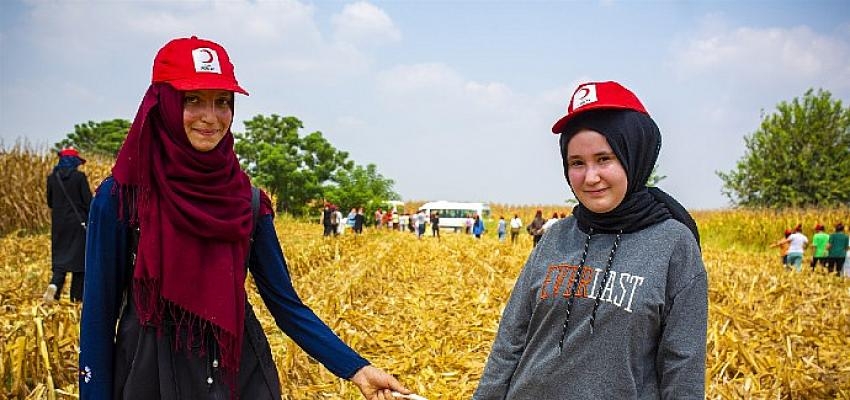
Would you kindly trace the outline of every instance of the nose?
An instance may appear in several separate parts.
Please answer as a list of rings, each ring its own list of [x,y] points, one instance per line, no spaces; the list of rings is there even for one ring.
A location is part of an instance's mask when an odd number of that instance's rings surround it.
[[[601,180],[598,168],[598,166],[594,165],[588,165],[585,171],[585,175],[584,180],[586,184],[591,185],[598,183]]]
[[[216,115],[215,104],[214,102],[205,102],[205,104],[199,109],[201,120],[206,123],[215,123],[216,119]]]

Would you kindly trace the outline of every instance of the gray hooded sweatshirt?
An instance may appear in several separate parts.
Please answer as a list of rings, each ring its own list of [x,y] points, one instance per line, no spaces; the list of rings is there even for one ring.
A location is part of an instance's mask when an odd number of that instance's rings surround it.
[[[494,344],[473,399],[525,399],[546,400],[571,399],[703,399],[705,388],[705,362],[707,319],[707,278],[699,247],[691,232],[680,222],[670,219],[629,234],[622,234],[607,281],[601,292],[593,326],[590,321],[616,234],[593,234],[590,239],[585,265],[574,296],[572,310],[562,349],[558,347],[567,314],[568,300],[587,237],[577,226],[575,218],[570,217],[555,224],[544,236],[529,257],[518,279],[502,316]]]

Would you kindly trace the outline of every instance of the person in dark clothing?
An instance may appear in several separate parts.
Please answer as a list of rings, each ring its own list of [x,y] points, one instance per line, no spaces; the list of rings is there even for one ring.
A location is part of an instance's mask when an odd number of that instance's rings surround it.
[[[334,228],[332,225],[332,217],[334,216],[334,212],[331,207],[330,203],[326,203],[323,209],[322,214],[323,236],[330,236],[334,232]]]
[[[235,92],[247,94],[237,83],[229,57],[220,44],[195,37],[170,40],[158,53],[153,64],[153,78],[108,178],[100,185],[91,207],[88,230],[85,291],[80,325],[79,384],[81,400],[118,399],[172,400],[234,399],[269,400],[282,398],[278,375],[266,337],[248,299],[245,282],[249,273],[278,327],[336,376],[352,381],[367,400],[389,400],[393,391],[410,394],[394,377],[375,367],[347,345],[303,303],[295,291],[275,229],[271,202],[264,192],[252,187],[248,176],[240,168],[231,131]]]
[[[542,210],[537,210],[534,218],[531,223],[526,227],[527,231],[533,238],[533,247],[535,247],[542,237],[544,232],[543,225],[547,222],[542,216]]]
[[[432,232],[432,237],[436,237],[436,238],[440,239],[440,233],[439,222],[440,218],[439,216],[439,212],[433,212],[430,219]]]
[[[70,297],[71,302],[82,301],[84,276],[84,263],[86,232],[86,222],[92,196],[86,175],[77,168],[86,162],[73,147],[59,151],[59,161],[47,179],[47,204],[51,211],[51,241],[52,277],[43,297],[48,303],[59,299],[68,272],[72,274]]]
[[[362,234],[365,221],[364,211],[363,207],[359,207],[354,218],[354,232],[358,234]]]

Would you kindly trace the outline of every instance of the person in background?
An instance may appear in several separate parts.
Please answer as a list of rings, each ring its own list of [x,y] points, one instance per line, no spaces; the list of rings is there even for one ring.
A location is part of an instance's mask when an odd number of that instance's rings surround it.
[[[537,210],[534,218],[530,224],[526,228],[527,232],[533,237],[533,249],[538,243],[542,238],[544,231],[543,226],[546,222],[542,215],[542,210]]]
[[[406,230],[409,223],[409,214],[405,211],[399,215],[398,220],[398,229],[400,232],[404,232]]]
[[[514,214],[513,218],[510,221],[511,244],[516,243],[517,238],[519,234],[520,230],[523,225],[522,221],[518,214]]]
[[[506,238],[507,228],[507,224],[503,216],[500,215],[498,223],[497,230],[498,238],[500,242],[504,242]]]
[[[787,265],[794,268],[797,272],[801,272],[801,268],[805,249],[808,245],[808,239],[802,232],[802,224],[798,224],[795,228],[793,233],[787,238],[789,245],[787,256]]]
[[[329,218],[330,232],[333,236],[337,236],[339,233],[339,227],[341,219],[341,213],[339,213],[336,205],[330,204],[330,216]]]
[[[374,215],[375,221],[375,228],[380,228],[384,225],[383,224],[384,213],[383,213],[381,208],[379,208],[375,211]]]
[[[385,227],[389,230],[393,230],[394,228],[394,219],[396,216],[396,211],[391,209],[388,209],[384,216],[385,223]]]
[[[557,212],[554,212],[551,218],[546,221],[542,227],[542,229],[544,233],[551,227],[560,220],[559,216]]]
[[[418,238],[420,239],[425,235],[426,229],[427,218],[424,210],[419,210],[418,214],[417,215],[417,220]]]
[[[518,277],[500,321],[496,337],[473,400],[571,399],[705,399],[708,310],[707,276],[701,254],[697,224],[678,202],[660,189],[645,186],[659,155],[661,140],[659,129],[635,95],[616,82],[593,82],[580,85],[571,99],[566,116],[557,121],[552,130],[558,134],[565,178],[578,202],[571,217],[555,222],[530,254]]]
[[[234,399],[269,400],[282,398],[278,374],[266,336],[247,298],[245,279],[250,271],[257,289],[279,328],[336,376],[353,381],[367,400],[391,400],[393,391],[410,394],[394,377],[375,367],[338,338],[335,333],[304,304],[295,291],[275,229],[271,202],[264,192],[252,188],[249,178],[240,168],[231,131],[235,93],[248,94],[237,84],[227,52],[218,43],[193,37],[172,40],[159,50],[153,64],[153,77],[113,167],[111,176],[100,184],[89,215],[84,298],[80,325],[79,384],[81,400],[110,399]]]
[[[354,207],[352,207],[346,219],[346,223],[349,229],[353,229],[355,225],[355,221],[357,213],[357,209]]]
[[[342,213],[338,207],[334,206],[334,219],[330,221],[337,223],[332,224],[334,229],[334,236],[341,235],[345,232],[345,228],[347,224],[347,219],[343,218]]]
[[[476,213],[473,218],[474,219],[472,231],[476,239],[480,239],[485,230],[483,219]]]
[[[440,228],[439,223],[440,219],[439,212],[435,211],[433,212],[432,212],[430,220],[432,233],[432,237],[436,237],[439,241],[440,237]]]
[[[782,265],[787,269],[789,266],[787,258],[788,258],[788,251],[790,243],[788,239],[792,232],[790,229],[785,229],[784,233],[784,237],[778,241],[770,245],[769,247],[778,247],[780,252],[781,260]]]
[[[77,168],[87,161],[81,157],[75,148],[67,148],[58,152],[58,162],[47,178],[46,202],[51,211],[51,278],[42,299],[48,303],[59,300],[66,278],[66,274],[71,273],[72,277],[69,296],[72,302],[79,302],[83,299],[84,263],[86,240],[86,223],[92,196],[86,175]]]
[[[825,233],[825,227],[820,224],[816,224],[815,229],[815,233],[812,238],[813,255],[811,263],[811,268],[813,272],[817,264],[824,266],[826,265],[826,260],[828,252],[827,249],[827,245],[829,241],[829,234]]]
[[[323,236],[327,237],[332,234],[334,230],[331,223],[333,211],[329,202],[325,202],[322,213],[321,221],[323,226]]]
[[[465,234],[472,234],[472,227],[474,223],[474,220],[471,214],[467,214],[466,216],[465,223]]]
[[[357,209],[357,212],[354,218],[354,232],[358,234],[362,234],[364,225],[365,225],[365,221],[364,210],[362,206]]]
[[[845,228],[842,223],[835,224],[835,232],[829,235],[827,261],[826,267],[830,273],[834,271],[839,276],[841,276],[847,252],[850,248],[850,239],[848,239],[848,235],[844,232]]]

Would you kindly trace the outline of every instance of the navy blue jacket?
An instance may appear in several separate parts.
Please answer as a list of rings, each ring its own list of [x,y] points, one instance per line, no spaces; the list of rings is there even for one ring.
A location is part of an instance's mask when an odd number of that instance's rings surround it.
[[[107,178],[99,187],[90,208],[87,237],[85,286],[80,327],[80,390],[81,400],[110,399],[113,391],[113,354],[117,322],[125,289],[132,276],[132,267],[128,262],[127,224],[117,219],[118,201],[112,178]],[[271,215],[260,217],[252,247],[253,262],[250,269],[260,295],[280,328],[304,350],[340,378],[349,379],[361,368],[369,363],[338,338],[334,332],[303,303],[293,288]]]

